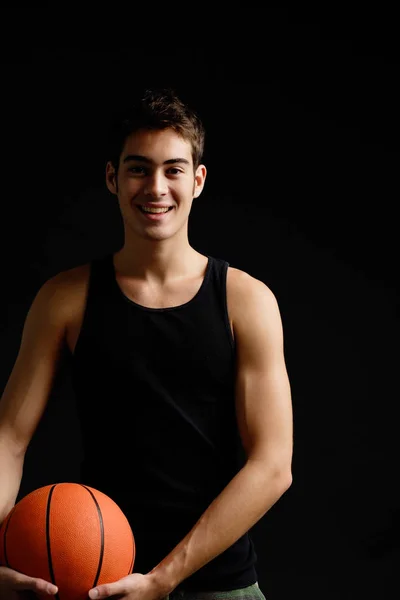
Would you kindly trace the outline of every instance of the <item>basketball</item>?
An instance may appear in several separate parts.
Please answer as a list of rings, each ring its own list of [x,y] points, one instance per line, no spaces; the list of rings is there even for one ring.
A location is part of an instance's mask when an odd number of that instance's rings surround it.
[[[125,515],[117,504],[107,495],[93,488],[75,483],[58,483],[39,488],[26,495],[15,505],[4,520],[0,529],[0,564],[33,577],[42,578],[58,586],[58,600],[87,600],[89,590],[97,585],[114,582],[130,574],[133,569],[136,549],[133,532]],[[49,595],[40,594],[41,598],[49,600]]]

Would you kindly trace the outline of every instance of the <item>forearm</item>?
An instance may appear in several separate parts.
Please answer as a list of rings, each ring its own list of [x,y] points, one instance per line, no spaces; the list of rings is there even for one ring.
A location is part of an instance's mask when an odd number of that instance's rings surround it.
[[[167,595],[181,582],[228,548],[260,520],[263,516],[289,487],[290,483],[288,476],[268,469],[264,463],[248,461],[245,465],[211,504],[192,529],[178,545],[151,572]]]
[[[7,438],[0,433],[0,526],[6,517],[15,504],[20,487],[23,471],[24,457],[22,453],[13,450],[11,445],[7,443]]]

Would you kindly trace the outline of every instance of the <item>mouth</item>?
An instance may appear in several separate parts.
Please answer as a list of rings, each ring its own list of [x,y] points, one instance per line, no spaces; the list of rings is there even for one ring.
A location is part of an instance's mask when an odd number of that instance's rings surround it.
[[[143,217],[147,220],[153,221],[157,221],[164,220],[167,216],[172,211],[174,207],[170,206],[165,208],[160,208],[146,209],[141,205],[136,205],[136,207]]]

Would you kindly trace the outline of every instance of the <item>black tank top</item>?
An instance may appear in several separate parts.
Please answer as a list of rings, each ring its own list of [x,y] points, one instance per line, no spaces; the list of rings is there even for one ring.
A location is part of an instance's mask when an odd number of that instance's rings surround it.
[[[72,361],[72,377],[83,435],[82,482],[107,494],[122,508],[130,523],[135,537],[137,553],[133,572],[146,573],[156,566],[191,529],[208,506],[238,471],[244,458],[236,423],[234,395],[235,347],[227,313],[226,290],[227,262],[210,256],[202,286],[191,300],[180,306],[165,308],[150,308],[139,305],[124,295],[116,280],[112,254],[91,262],[90,282],[83,323]],[[190,590],[228,590],[256,583],[256,553],[248,532],[228,549],[180,584],[179,588]]]

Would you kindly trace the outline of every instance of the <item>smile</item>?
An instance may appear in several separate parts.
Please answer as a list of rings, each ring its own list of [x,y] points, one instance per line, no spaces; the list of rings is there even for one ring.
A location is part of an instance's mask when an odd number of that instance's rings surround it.
[[[146,220],[155,221],[164,220],[174,207],[170,206],[170,207],[157,208],[153,207],[144,207],[140,205],[136,205],[136,206],[141,214]]]
[[[141,212],[157,214],[167,212],[173,208],[172,206],[168,207],[148,207],[140,205],[139,204],[139,208],[143,211]]]

